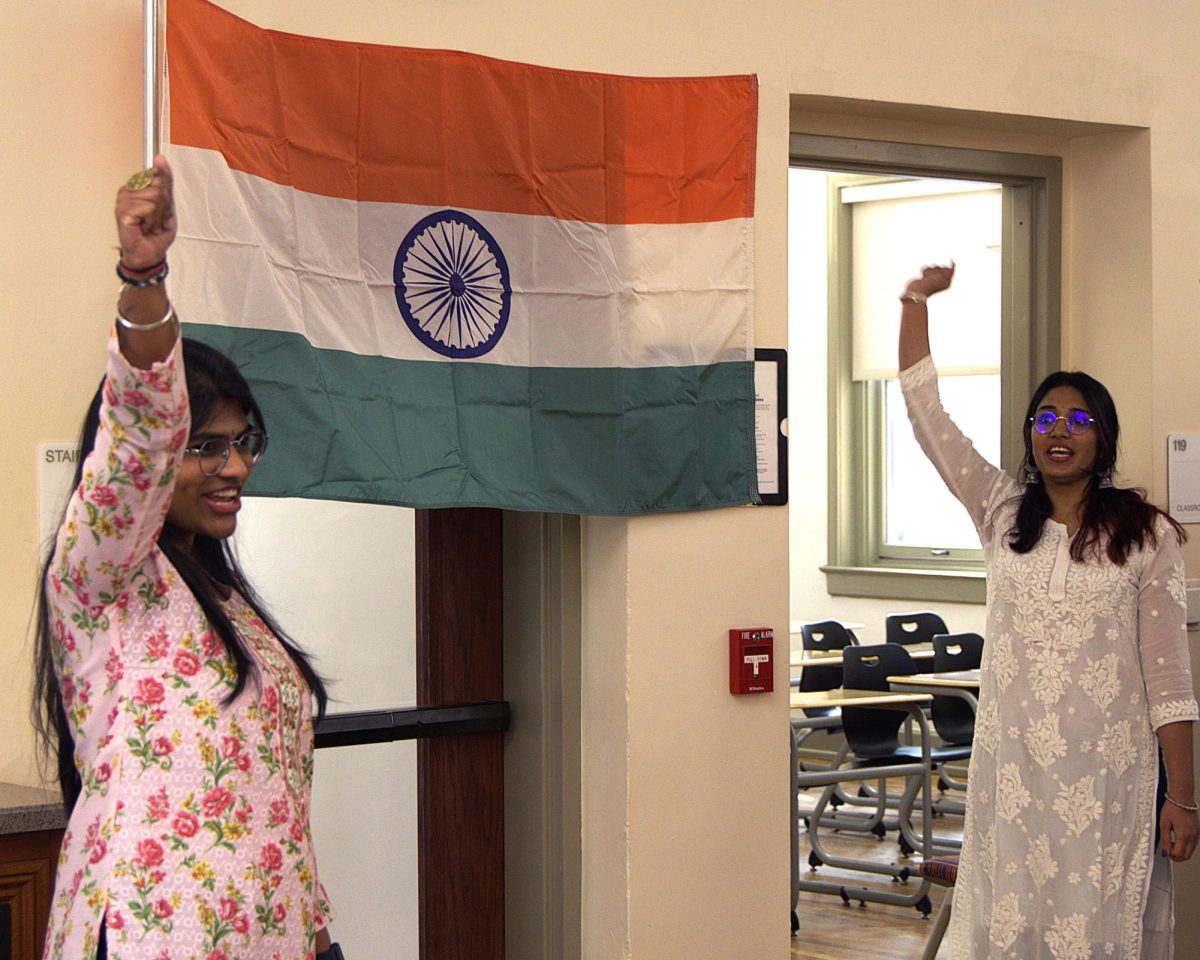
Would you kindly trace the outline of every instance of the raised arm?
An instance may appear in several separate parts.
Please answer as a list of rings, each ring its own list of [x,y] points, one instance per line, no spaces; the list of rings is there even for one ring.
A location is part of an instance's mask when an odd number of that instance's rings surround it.
[[[921,277],[910,280],[900,298],[902,303],[899,342],[899,369],[903,371],[931,354],[928,333],[928,298],[950,287],[956,267],[952,264],[948,266],[928,266],[922,269]]]
[[[165,591],[142,567],[158,536],[172,496],[176,469],[188,432],[188,405],[176,322],[170,313],[164,285],[166,253],[175,234],[170,168],[160,156],[148,183],[131,190],[128,184],[117,192],[116,217],[120,254],[118,272],[127,279],[117,304],[116,338],[109,341],[107,373],[102,386],[93,447],[85,453],[80,482],[72,494],[56,543],[46,594],[55,619],[55,630],[63,653],[86,659],[91,645],[80,641],[108,628],[110,616],[123,614],[132,601],[157,604]]]
[[[134,178],[118,190],[115,213],[120,253],[118,273],[125,281],[118,302],[117,332],[122,354],[135,367],[147,369],[169,357],[178,335],[178,323],[171,314],[164,284],[167,252],[176,235],[177,221],[173,203],[173,177],[168,161],[161,155],[156,158],[149,181],[143,184]]]
[[[937,374],[930,357],[927,302],[929,297],[949,287],[954,275],[954,265],[924,267],[920,277],[910,280],[901,296],[901,317],[899,341],[900,381],[915,436],[920,446],[951,492],[966,507],[983,543],[991,537],[989,518],[995,506],[1018,491],[1015,481],[982,457],[945,412],[938,393]]]

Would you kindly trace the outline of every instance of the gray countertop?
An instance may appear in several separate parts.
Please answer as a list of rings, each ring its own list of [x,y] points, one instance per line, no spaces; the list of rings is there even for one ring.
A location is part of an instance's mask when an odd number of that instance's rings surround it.
[[[65,819],[60,798],[57,791],[0,782],[0,834],[22,833],[65,828]]]

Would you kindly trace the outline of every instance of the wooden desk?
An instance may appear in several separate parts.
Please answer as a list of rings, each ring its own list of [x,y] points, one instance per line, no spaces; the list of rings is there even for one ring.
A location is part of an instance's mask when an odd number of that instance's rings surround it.
[[[917,703],[926,703],[932,700],[932,694],[917,692],[895,692],[837,688],[830,690],[803,692],[794,690],[790,694],[790,706],[792,710],[800,710],[827,707],[860,706],[888,706],[897,707]],[[900,678],[889,678],[889,681]]]
[[[789,664],[792,669],[798,669],[808,665],[840,667],[843,661],[843,650],[823,651],[812,651],[796,650],[791,652]],[[910,657],[917,661],[932,661],[935,653],[932,643],[921,643],[902,647],[909,652]]]
[[[980,669],[956,671],[945,671],[936,673],[889,676],[888,683],[895,692],[919,692],[931,694],[937,697],[951,697],[965,701],[974,715],[978,713],[978,691],[980,684]],[[962,790],[966,790],[966,782],[953,776],[943,768],[940,775],[942,786]]]
[[[917,778],[922,799],[923,826],[921,838],[913,835],[910,820],[916,789],[907,791],[898,814],[900,825],[911,845],[925,858],[933,856],[932,802],[928,785],[933,769],[930,753],[931,734],[922,707],[933,699],[931,694],[893,692],[839,688],[831,690],[790,693],[791,721],[791,851],[792,907],[794,917],[800,890],[840,896],[847,904],[850,900],[869,901],[916,907],[928,913],[928,881],[923,879],[915,891],[905,894],[826,881],[801,881],[799,871],[799,814],[798,791],[801,787],[822,786],[825,790],[809,822],[809,832],[816,850],[819,846],[819,824],[825,806],[839,785],[847,782],[877,780],[894,777]],[[841,745],[829,769],[800,772],[798,758],[798,732],[834,726],[839,722],[837,717],[806,717],[804,709],[853,706],[880,709],[902,709],[908,711],[921,728],[922,758],[919,762],[901,763],[883,766],[842,766],[850,751],[847,744]],[[822,859],[830,866],[879,874],[896,879],[909,877],[911,868],[826,855]]]
[[[895,676],[891,676],[887,679],[892,686],[908,689],[919,687],[927,687],[934,688],[930,692],[941,693],[943,687],[979,689],[980,681],[980,669],[952,671]]]
[[[965,700],[974,711],[978,712],[977,693],[980,683],[980,670],[971,670],[892,676],[887,677],[889,684],[895,692],[924,693],[939,696],[950,696]]]

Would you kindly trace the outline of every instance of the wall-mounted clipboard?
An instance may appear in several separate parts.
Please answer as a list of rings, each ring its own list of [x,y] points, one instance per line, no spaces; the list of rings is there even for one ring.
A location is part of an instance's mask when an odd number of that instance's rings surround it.
[[[755,349],[755,433],[758,482],[761,503],[765,505],[786,505],[788,496],[787,417],[787,350],[772,348]]]

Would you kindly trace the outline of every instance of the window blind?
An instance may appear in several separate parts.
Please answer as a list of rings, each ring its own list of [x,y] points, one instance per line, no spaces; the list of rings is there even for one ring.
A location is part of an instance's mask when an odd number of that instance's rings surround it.
[[[910,278],[918,275],[923,264],[955,262],[957,268],[953,287],[937,296],[930,322],[931,349],[941,376],[1000,374],[1001,366],[1001,272],[1002,196],[999,184],[926,179],[843,186],[840,192],[841,203],[850,205],[852,241],[852,375],[855,380],[896,378],[900,304],[897,298]]]

